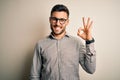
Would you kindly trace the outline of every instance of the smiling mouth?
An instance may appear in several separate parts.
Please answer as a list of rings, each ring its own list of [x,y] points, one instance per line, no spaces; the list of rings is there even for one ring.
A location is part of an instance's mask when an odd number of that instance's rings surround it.
[[[54,27],[55,30],[58,31],[62,28],[60,27]]]
[[[52,27],[54,28],[54,30],[58,31],[62,29],[62,27],[56,25]]]

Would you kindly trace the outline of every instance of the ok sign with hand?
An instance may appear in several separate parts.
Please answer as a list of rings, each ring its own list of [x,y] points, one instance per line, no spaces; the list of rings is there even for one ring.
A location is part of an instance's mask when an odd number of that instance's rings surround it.
[[[90,18],[87,19],[87,22],[86,22],[84,17],[82,18],[83,22],[83,26],[85,27],[80,27],[78,30],[77,35],[83,39],[87,41],[88,40],[92,40],[92,36],[91,31],[93,21],[90,21]]]

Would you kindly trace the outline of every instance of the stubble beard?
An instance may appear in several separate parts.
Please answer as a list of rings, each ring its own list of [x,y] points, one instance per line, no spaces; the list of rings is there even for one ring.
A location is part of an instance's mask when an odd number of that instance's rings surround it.
[[[58,32],[54,31],[53,27],[61,27],[56,25],[52,27],[52,24],[51,26],[52,34],[58,36],[56,35],[60,35],[66,32],[64,27],[60,32]]]

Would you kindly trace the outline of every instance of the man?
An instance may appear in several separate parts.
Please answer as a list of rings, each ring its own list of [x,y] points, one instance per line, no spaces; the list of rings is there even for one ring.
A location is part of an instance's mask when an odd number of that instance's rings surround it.
[[[80,37],[86,41],[86,46],[84,46],[79,38],[76,38],[67,34],[66,31],[66,26],[68,25],[69,21],[69,11],[67,7],[63,5],[60,4],[56,5],[52,8],[50,17],[49,19],[51,30],[52,31],[50,35],[44,39],[38,42],[35,48],[35,50],[33,60],[33,66],[32,64],[30,79],[33,80],[79,80],[79,63],[85,71],[91,74],[92,74],[95,72],[96,64],[96,56],[94,46],[94,40],[91,34],[92,22],[89,17],[87,20],[87,23],[83,17],[83,28],[79,28],[77,33],[79,37]]]

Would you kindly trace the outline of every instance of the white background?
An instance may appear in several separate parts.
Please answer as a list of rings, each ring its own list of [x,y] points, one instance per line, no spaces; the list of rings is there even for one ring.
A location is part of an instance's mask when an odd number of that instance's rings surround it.
[[[81,80],[120,80],[120,64],[119,60],[120,56],[120,34],[119,36],[120,28],[120,0],[0,0],[0,80],[28,80],[29,73],[31,65],[33,54],[33,50],[35,45],[37,41],[48,35],[49,35],[50,31],[49,22],[48,17],[49,19],[51,8],[56,4],[63,4],[67,6],[69,8],[70,12],[70,23],[67,27],[67,32],[74,36],[78,36],[76,35],[78,28],[82,26],[82,22],[81,18],[84,17],[91,17],[94,23],[93,24],[93,35],[96,41],[95,43],[95,47],[97,52],[97,66],[96,71],[93,75],[86,73],[80,66],[80,74]]]

